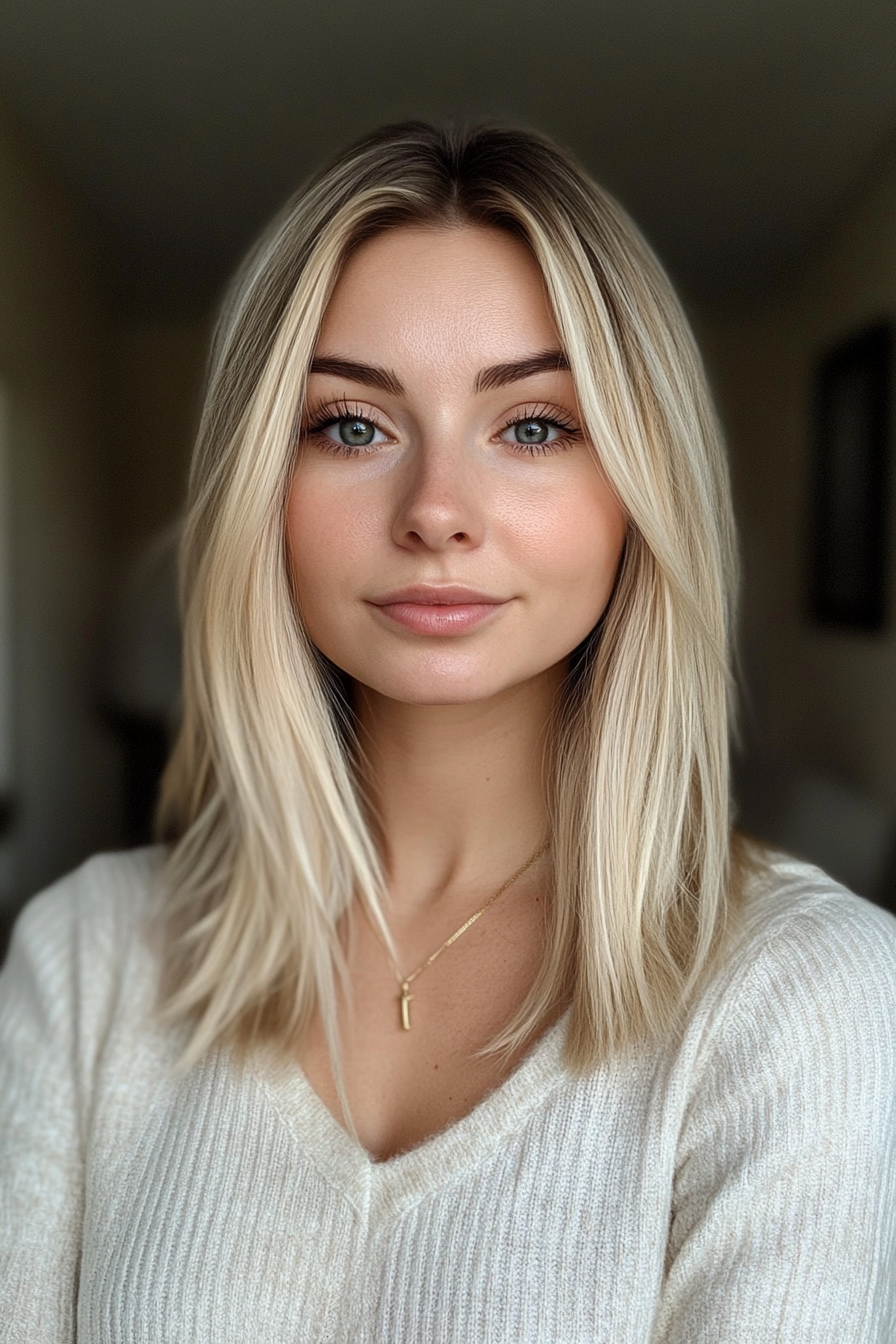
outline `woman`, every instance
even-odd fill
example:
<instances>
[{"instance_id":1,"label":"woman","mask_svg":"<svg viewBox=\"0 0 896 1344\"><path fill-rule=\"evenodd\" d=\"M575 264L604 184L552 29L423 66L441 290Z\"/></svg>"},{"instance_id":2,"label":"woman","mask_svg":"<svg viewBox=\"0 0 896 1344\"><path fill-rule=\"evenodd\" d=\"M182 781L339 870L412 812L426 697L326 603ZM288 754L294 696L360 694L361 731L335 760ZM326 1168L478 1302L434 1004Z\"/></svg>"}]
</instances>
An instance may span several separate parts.
<instances>
[{"instance_id":1,"label":"woman","mask_svg":"<svg viewBox=\"0 0 896 1344\"><path fill-rule=\"evenodd\" d=\"M411 123L379 132L347 152L296 197L256 247L233 286L217 334L184 539L185 714L161 800L165 848L97 859L33 903L20 921L4 980L2 1315L8 1338L36 1341L360 1341L855 1342L892 1339L896 1096L896 936L893 921L808 867L735 844L729 824L727 651L734 554L725 469L698 359L681 312L657 263L618 207L554 146L527 132L487 128L462 136Z\"/></svg>"}]
</instances>

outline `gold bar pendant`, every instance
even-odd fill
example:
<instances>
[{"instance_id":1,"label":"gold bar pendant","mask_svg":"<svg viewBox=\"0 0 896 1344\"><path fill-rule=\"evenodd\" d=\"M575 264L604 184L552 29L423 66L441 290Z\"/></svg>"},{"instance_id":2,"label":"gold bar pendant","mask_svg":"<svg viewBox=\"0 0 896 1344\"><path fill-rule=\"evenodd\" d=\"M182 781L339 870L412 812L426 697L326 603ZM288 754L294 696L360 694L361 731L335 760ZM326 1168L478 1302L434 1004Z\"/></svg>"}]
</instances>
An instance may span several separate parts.
<instances>
[{"instance_id":1,"label":"gold bar pendant","mask_svg":"<svg viewBox=\"0 0 896 1344\"><path fill-rule=\"evenodd\" d=\"M405 982L401 987L400 1003L401 1021L402 1028L406 1031L411 1030L410 1009L410 1003L413 996L411 995L409 985Z\"/></svg>"}]
</instances>

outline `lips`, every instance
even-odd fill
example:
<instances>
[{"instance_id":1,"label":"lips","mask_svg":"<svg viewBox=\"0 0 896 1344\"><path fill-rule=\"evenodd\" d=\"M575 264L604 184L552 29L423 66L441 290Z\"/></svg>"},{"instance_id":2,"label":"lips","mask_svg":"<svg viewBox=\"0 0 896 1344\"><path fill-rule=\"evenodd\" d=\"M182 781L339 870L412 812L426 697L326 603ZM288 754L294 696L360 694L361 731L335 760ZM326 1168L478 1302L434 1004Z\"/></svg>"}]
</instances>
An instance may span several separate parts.
<instances>
[{"instance_id":1,"label":"lips","mask_svg":"<svg viewBox=\"0 0 896 1344\"><path fill-rule=\"evenodd\" d=\"M415 633L427 635L455 635L465 633L494 618L509 600L460 585L412 585L371 600L371 604L388 621Z\"/></svg>"}]
</instances>

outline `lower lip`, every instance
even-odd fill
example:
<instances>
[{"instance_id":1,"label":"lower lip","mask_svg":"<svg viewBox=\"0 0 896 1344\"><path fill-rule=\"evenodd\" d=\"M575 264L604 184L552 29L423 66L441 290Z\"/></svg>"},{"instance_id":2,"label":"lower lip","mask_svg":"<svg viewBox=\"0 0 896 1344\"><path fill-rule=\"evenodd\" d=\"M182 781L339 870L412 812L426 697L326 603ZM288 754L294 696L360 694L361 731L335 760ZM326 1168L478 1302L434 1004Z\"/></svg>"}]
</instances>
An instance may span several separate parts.
<instances>
[{"instance_id":1,"label":"lower lip","mask_svg":"<svg viewBox=\"0 0 896 1344\"><path fill-rule=\"evenodd\" d=\"M476 628L501 609L505 603L479 603L456 605L428 604L405 602L377 605L377 609L394 622L416 633L438 636L460 634Z\"/></svg>"}]
</instances>

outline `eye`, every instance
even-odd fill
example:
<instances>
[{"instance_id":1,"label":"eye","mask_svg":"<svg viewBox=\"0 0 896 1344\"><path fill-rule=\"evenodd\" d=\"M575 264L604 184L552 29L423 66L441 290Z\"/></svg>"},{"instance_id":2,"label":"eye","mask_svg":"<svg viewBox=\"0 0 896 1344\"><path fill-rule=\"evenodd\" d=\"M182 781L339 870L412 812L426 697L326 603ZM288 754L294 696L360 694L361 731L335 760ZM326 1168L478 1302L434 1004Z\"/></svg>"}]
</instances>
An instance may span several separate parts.
<instances>
[{"instance_id":1,"label":"eye","mask_svg":"<svg viewBox=\"0 0 896 1344\"><path fill-rule=\"evenodd\" d=\"M534 406L508 420L498 436L500 440L519 451L542 455L559 451L569 447L581 437L581 432L576 425L558 412L548 414L538 413L548 409Z\"/></svg>"},{"instance_id":2,"label":"eye","mask_svg":"<svg viewBox=\"0 0 896 1344\"><path fill-rule=\"evenodd\" d=\"M551 442L561 434L560 427L545 419L532 418L518 421L511 425L506 432L510 433L512 441L526 445L537 445Z\"/></svg>"},{"instance_id":3,"label":"eye","mask_svg":"<svg viewBox=\"0 0 896 1344\"><path fill-rule=\"evenodd\" d=\"M372 421L360 416L346 415L332 421L321 428L321 432L333 442L342 446L354 448L369 446L377 442L386 442L386 437Z\"/></svg>"}]
</instances>

